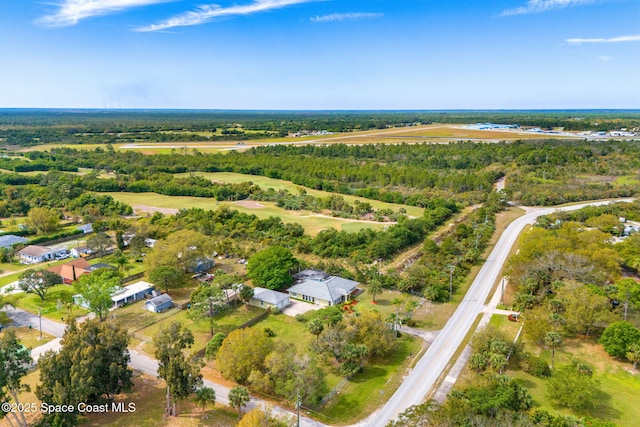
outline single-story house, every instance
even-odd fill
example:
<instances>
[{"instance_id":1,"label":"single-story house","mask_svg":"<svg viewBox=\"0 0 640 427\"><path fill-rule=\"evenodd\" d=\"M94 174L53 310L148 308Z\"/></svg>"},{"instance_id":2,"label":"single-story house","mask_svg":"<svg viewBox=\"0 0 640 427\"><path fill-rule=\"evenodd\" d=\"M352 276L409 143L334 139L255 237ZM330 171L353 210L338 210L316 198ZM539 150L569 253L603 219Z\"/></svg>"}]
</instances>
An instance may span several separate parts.
<instances>
[{"instance_id":1,"label":"single-story house","mask_svg":"<svg viewBox=\"0 0 640 427\"><path fill-rule=\"evenodd\" d=\"M63 283L67 284L71 284L81 276L84 274L90 273L90 269L91 267L85 259L81 258L76 260L75 260L48 268L47 270L56 274L62 277Z\"/></svg>"},{"instance_id":2,"label":"single-story house","mask_svg":"<svg viewBox=\"0 0 640 427\"><path fill-rule=\"evenodd\" d=\"M146 294L151 294L155 285L145 281L139 281L119 289L113 294L111 298L114 304L114 307L119 307L131 302L144 299Z\"/></svg>"},{"instance_id":3,"label":"single-story house","mask_svg":"<svg viewBox=\"0 0 640 427\"><path fill-rule=\"evenodd\" d=\"M197 273L211 269L215 266L215 260L210 258L198 258L186 269L191 273Z\"/></svg>"},{"instance_id":4,"label":"single-story house","mask_svg":"<svg viewBox=\"0 0 640 427\"><path fill-rule=\"evenodd\" d=\"M80 230L85 234L92 233L93 231L93 224L91 223L86 223L88 224L83 224L78 226L77 228Z\"/></svg>"},{"instance_id":5,"label":"single-story house","mask_svg":"<svg viewBox=\"0 0 640 427\"><path fill-rule=\"evenodd\" d=\"M92 252L92 250L85 246L79 246L81 247L76 247L71 249L70 252L71 256L75 258L83 258L89 256Z\"/></svg>"},{"instance_id":6,"label":"single-story house","mask_svg":"<svg viewBox=\"0 0 640 427\"><path fill-rule=\"evenodd\" d=\"M56 259L56 257L66 255L67 251L66 249L56 249L43 246L34 245L30 245L18 252L21 262L25 264L33 264Z\"/></svg>"},{"instance_id":7,"label":"single-story house","mask_svg":"<svg viewBox=\"0 0 640 427\"><path fill-rule=\"evenodd\" d=\"M28 241L30 240L23 237L18 236L9 234L10 235L6 235L0 236L0 248L9 248L16 244L29 242Z\"/></svg>"},{"instance_id":8,"label":"single-story house","mask_svg":"<svg viewBox=\"0 0 640 427\"><path fill-rule=\"evenodd\" d=\"M151 312L159 313L163 311L167 310L173 307L173 301L171 297L167 294L162 294L145 302L145 309Z\"/></svg>"},{"instance_id":9,"label":"single-story house","mask_svg":"<svg viewBox=\"0 0 640 427\"><path fill-rule=\"evenodd\" d=\"M262 308L271 308L272 310L279 311L290 304L290 299L288 294L280 292L259 287L255 287L254 290L254 296L249 300L249 305Z\"/></svg>"},{"instance_id":10,"label":"single-story house","mask_svg":"<svg viewBox=\"0 0 640 427\"><path fill-rule=\"evenodd\" d=\"M340 277L336 276L332 276L324 272L315 270L304 270L293 276L295 284L287 290L290 297L296 299L301 300L323 306L333 306L348 301L350 297L357 289L358 282Z\"/></svg>"}]
</instances>

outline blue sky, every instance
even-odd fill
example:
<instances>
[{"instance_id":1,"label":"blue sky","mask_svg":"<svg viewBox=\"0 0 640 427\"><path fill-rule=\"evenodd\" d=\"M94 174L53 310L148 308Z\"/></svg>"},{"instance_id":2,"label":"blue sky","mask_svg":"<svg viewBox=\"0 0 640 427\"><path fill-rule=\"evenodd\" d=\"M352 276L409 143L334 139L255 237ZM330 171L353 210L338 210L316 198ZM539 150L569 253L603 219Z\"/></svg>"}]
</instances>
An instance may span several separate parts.
<instances>
[{"instance_id":1,"label":"blue sky","mask_svg":"<svg viewBox=\"0 0 640 427\"><path fill-rule=\"evenodd\" d=\"M640 0L497 0L493 1L397 0L212 0L77 0L0 0L0 108L184 108L207 109L526 109L597 108L640 108Z\"/></svg>"}]
</instances>

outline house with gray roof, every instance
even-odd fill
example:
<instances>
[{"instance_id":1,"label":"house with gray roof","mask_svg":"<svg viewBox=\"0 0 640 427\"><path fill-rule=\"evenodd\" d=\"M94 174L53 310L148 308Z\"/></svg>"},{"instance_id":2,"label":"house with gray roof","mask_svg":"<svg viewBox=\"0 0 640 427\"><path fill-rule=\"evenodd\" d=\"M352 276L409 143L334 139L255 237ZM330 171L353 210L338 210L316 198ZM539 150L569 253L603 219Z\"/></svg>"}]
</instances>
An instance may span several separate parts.
<instances>
[{"instance_id":1,"label":"house with gray roof","mask_svg":"<svg viewBox=\"0 0 640 427\"><path fill-rule=\"evenodd\" d=\"M337 276L331 276L324 272L316 270L304 270L294 276L294 285L288 289L289 297L323 306L331 306L340 304L349 300L351 296L357 289L358 282Z\"/></svg>"},{"instance_id":2,"label":"house with gray roof","mask_svg":"<svg viewBox=\"0 0 640 427\"><path fill-rule=\"evenodd\" d=\"M146 310L157 313L173 308L173 302L172 297L165 293L146 301L144 305Z\"/></svg>"},{"instance_id":3,"label":"house with gray roof","mask_svg":"<svg viewBox=\"0 0 640 427\"><path fill-rule=\"evenodd\" d=\"M16 244L29 242L28 241L30 240L23 237L18 236L9 234L10 235L6 235L0 236L0 248L9 248Z\"/></svg>"},{"instance_id":4,"label":"house with gray roof","mask_svg":"<svg viewBox=\"0 0 640 427\"><path fill-rule=\"evenodd\" d=\"M290 304L290 299L289 294L267 289L259 287L255 287L254 290L254 294L248 304L260 308L271 308L272 310L279 311Z\"/></svg>"}]
</instances>

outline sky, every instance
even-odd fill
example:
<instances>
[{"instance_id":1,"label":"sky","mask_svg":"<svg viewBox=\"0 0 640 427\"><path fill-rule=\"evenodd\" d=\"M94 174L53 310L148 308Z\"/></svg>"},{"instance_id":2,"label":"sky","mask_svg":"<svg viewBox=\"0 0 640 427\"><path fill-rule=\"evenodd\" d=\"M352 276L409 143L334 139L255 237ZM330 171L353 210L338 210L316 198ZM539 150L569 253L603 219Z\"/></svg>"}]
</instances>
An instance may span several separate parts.
<instances>
[{"instance_id":1,"label":"sky","mask_svg":"<svg viewBox=\"0 0 640 427\"><path fill-rule=\"evenodd\" d=\"M139 0L0 0L0 108L116 108L322 110L367 110L640 108L640 0Z\"/></svg>"}]
</instances>

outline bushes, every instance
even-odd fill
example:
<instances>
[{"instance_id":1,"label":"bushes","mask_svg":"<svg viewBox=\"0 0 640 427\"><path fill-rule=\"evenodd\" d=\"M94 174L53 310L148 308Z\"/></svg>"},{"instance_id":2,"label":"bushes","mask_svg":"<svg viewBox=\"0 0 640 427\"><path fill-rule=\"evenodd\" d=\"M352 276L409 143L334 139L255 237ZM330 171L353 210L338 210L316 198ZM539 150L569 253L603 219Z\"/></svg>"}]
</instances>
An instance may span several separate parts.
<instances>
[{"instance_id":1,"label":"bushes","mask_svg":"<svg viewBox=\"0 0 640 427\"><path fill-rule=\"evenodd\" d=\"M539 378L550 377L551 375L551 370L548 363L542 358L538 356L533 355L529 353L525 353L520 357L519 364L519 368L529 374Z\"/></svg>"}]
</instances>

